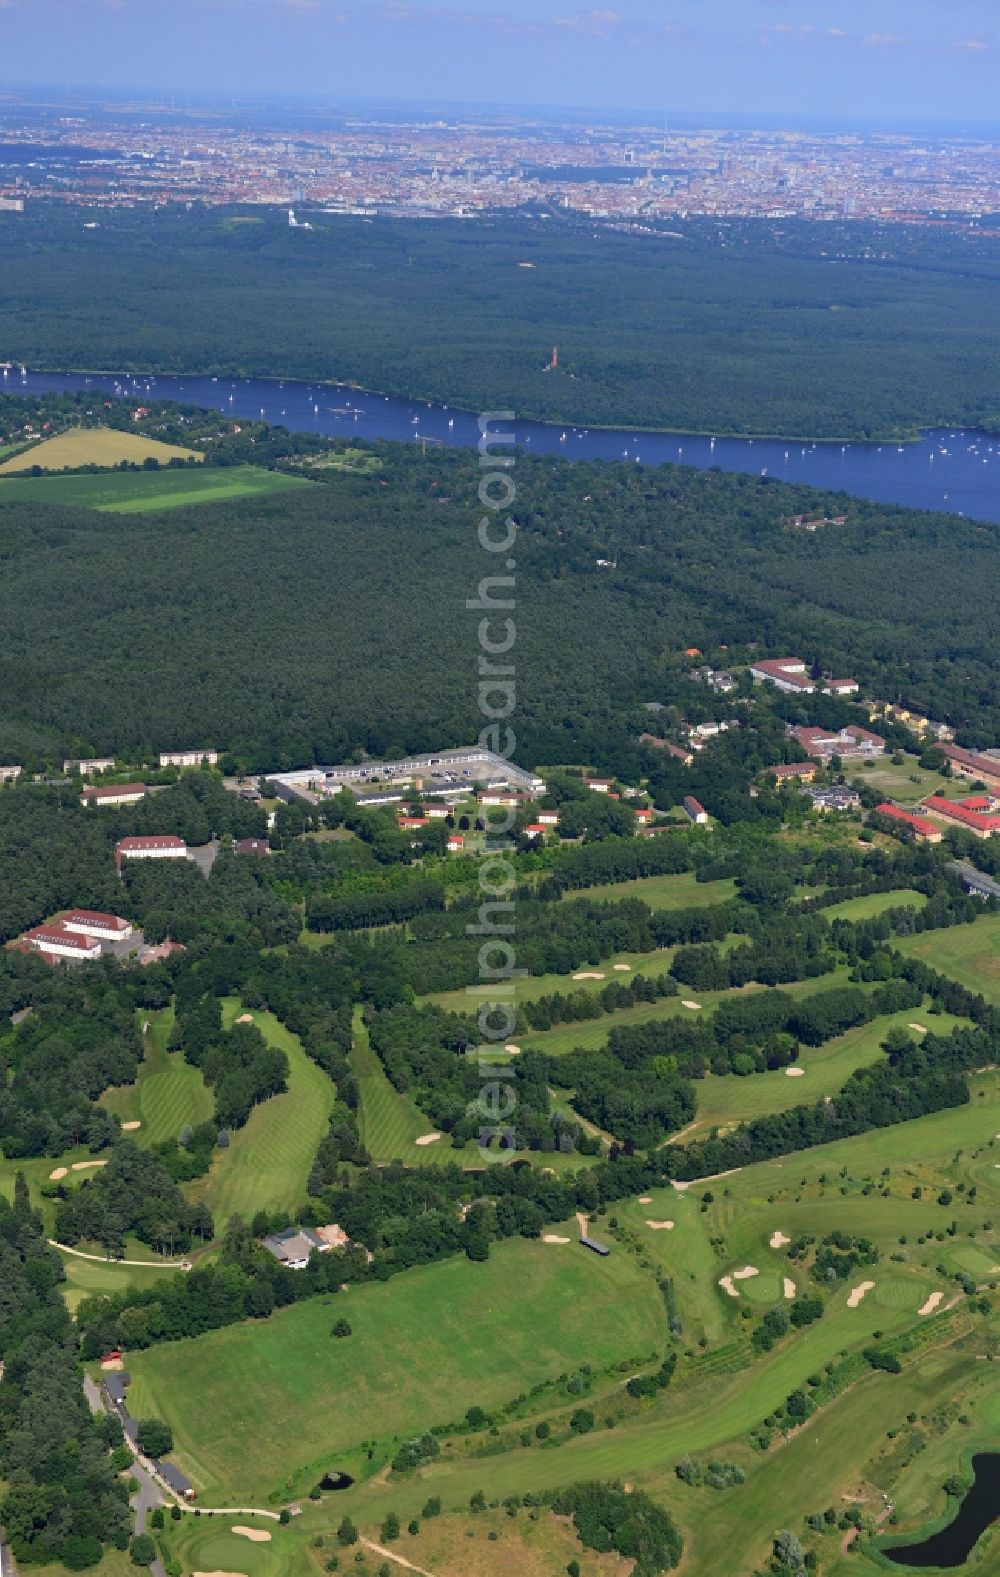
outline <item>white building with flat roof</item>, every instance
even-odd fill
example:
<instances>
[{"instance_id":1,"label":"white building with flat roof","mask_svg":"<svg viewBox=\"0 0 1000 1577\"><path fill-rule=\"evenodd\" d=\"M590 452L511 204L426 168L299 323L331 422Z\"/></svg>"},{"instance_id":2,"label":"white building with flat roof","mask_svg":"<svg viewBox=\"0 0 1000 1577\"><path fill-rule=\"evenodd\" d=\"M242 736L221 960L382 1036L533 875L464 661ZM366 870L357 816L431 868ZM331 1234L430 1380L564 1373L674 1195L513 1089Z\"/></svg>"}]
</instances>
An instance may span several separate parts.
<instances>
[{"instance_id":1,"label":"white building with flat roof","mask_svg":"<svg viewBox=\"0 0 1000 1577\"><path fill-rule=\"evenodd\" d=\"M209 749L198 749L172 752L162 752L159 756L159 764L161 768L170 766L183 767L196 767L203 764L214 765L218 763L218 751Z\"/></svg>"}]
</instances>

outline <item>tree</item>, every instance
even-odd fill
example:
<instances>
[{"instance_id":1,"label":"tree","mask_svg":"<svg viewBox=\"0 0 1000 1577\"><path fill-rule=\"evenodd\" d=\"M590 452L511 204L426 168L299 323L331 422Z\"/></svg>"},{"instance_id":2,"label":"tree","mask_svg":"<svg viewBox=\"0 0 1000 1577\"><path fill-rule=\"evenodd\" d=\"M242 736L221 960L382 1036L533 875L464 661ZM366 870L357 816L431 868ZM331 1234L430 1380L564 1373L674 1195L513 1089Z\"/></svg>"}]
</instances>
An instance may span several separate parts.
<instances>
[{"instance_id":1,"label":"tree","mask_svg":"<svg viewBox=\"0 0 1000 1577\"><path fill-rule=\"evenodd\" d=\"M397 1540L400 1535L400 1520L396 1512L388 1512L381 1523L381 1535L383 1542L388 1543Z\"/></svg>"},{"instance_id":2,"label":"tree","mask_svg":"<svg viewBox=\"0 0 1000 1577\"><path fill-rule=\"evenodd\" d=\"M359 1538L358 1530L349 1516L345 1515L337 1530L337 1537L340 1544L346 1547L356 1544Z\"/></svg>"},{"instance_id":3,"label":"tree","mask_svg":"<svg viewBox=\"0 0 1000 1577\"><path fill-rule=\"evenodd\" d=\"M346 1318L340 1318L334 1324L331 1329L331 1334L337 1338L345 1338L351 1336L352 1332L352 1327Z\"/></svg>"},{"instance_id":4,"label":"tree","mask_svg":"<svg viewBox=\"0 0 1000 1577\"><path fill-rule=\"evenodd\" d=\"M141 1453L156 1460L173 1450L173 1436L171 1426L156 1417L139 1421L137 1429L137 1440Z\"/></svg>"},{"instance_id":5,"label":"tree","mask_svg":"<svg viewBox=\"0 0 1000 1577\"><path fill-rule=\"evenodd\" d=\"M156 1547L153 1538L144 1532L134 1536L131 1542L130 1551L132 1563L137 1566L150 1566L156 1557Z\"/></svg>"},{"instance_id":6,"label":"tree","mask_svg":"<svg viewBox=\"0 0 1000 1577\"><path fill-rule=\"evenodd\" d=\"M484 1492L481 1489L474 1492L470 1498L470 1511L477 1513L484 1511L487 1503Z\"/></svg>"}]
</instances>

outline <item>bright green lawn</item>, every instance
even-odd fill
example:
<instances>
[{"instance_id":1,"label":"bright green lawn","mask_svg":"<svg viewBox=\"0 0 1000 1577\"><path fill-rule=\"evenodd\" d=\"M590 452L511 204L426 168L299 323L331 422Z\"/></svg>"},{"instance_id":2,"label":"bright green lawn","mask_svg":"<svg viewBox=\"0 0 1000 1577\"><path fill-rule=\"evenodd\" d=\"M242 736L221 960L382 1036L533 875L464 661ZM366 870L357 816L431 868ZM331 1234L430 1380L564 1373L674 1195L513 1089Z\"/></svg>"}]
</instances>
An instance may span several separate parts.
<instances>
[{"instance_id":1,"label":"bright green lawn","mask_svg":"<svg viewBox=\"0 0 1000 1577\"><path fill-rule=\"evenodd\" d=\"M995 1004L1000 1003L1000 915L984 915L973 923L895 939L894 944L901 952L920 959Z\"/></svg>"},{"instance_id":2,"label":"bright green lawn","mask_svg":"<svg viewBox=\"0 0 1000 1577\"><path fill-rule=\"evenodd\" d=\"M144 512L259 495L283 493L309 485L303 478L251 466L185 468L177 470L122 472L45 477L0 477L0 503L21 503L65 505L119 513Z\"/></svg>"},{"instance_id":3,"label":"bright green lawn","mask_svg":"<svg viewBox=\"0 0 1000 1577\"><path fill-rule=\"evenodd\" d=\"M589 1020L571 1022L547 1031L529 1031L522 1037L524 1045L554 1055L561 1055L576 1048L597 1049L603 1046L611 1028L639 1025L676 1017L693 1018L707 1016L723 1000L737 993L726 991L697 992L681 986L679 996L660 999L652 1003L643 1003ZM806 997L847 983L847 966L815 979L784 985L780 988L794 998ZM684 1002L697 1002L698 1010L686 1008ZM597 983L590 983L590 989L595 989Z\"/></svg>"},{"instance_id":4,"label":"bright green lawn","mask_svg":"<svg viewBox=\"0 0 1000 1577\"><path fill-rule=\"evenodd\" d=\"M151 1146L177 1136L186 1125L194 1126L212 1117L214 1101L199 1069L186 1062L182 1053L166 1050L175 1012L171 1006L159 1013L139 1016L148 1027L144 1032L145 1055L135 1085L112 1088L101 1097L101 1104L125 1122L138 1120L142 1126L133 1134L136 1142Z\"/></svg>"},{"instance_id":5,"label":"bright green lawn","mask_svg":"<svg viewBox=\"0 0 1000 1577\"><path fill-rule=\"evenodd\" d=\"M334 1099L334 1086L326 1074L304 1052L298 1039L270 1013L254 1012L253 1021L269 1041L285 1051L290 1066L287 1091L256 1106L244 1128L234 1131L228 1148L216 1152L208 1175L190 1186L190 1193L210 1207L218 1231L234 1213L249 1220L258 1209L298 1211L307 1198L307 1181L321 1140L325 1135ZM235 997L223 999L223 1023L230 1026L243 1009Z\"/></svg>"},{"instance_id":6,"label":"bright green lawn","mask_svg":"<svg viewBox=\"0 0 1000 1577\"><path fill-rule=\"evenodd\" d=\"M892 908L910 907L919 911L928 903L925 895L906 888L849 899L828 908L822 912L827 919L843 919L855 922L875 917Z\"/></svg>"},{"instance_id":7,"label":"bright green lawn","mask_svg":"<svg viewBox=\"0 0 1000 1577\"><path fill-rule=\"evenodd\" d=\"M693 871L637 879L614 884L569 891L563 895L566 900L581 898L606 902L617 902L627 898L640 898L653 909L704 907L724 903L736 895L736 883L729 879L703 883L698 882Z\"/></svg>"},{"instance_id":8,"label":"bright green lawn","mask_svg":"<svg viewBox=\"0 0 1000 1577\"><path fill-rule=\"evenodd\" d=\"M459 1159L446 1136L432 1145L419 1146L413 1141L433 1131L433 1125L408 1097L395 1090L388 1078L377 1055L370 1047L368 1033L359 1010L355 1012L350 1061L358 1081L360 1098L359 1131L363 1143L376 1164L386 1164L399 1159L411 1166L432 1165Z\"/></svg>"},{"instance_id":9,"label":"bright green lawn","mask_svg":"<svg viewBox=\"0 0 1000 1577\"><path fill-rule=\"evenodd\" d=\"M568 974L549 974L516 980L515 998L521 1001L536 1001L542 996L575 991L598 992L611 982L627 983L632 972L654 977L668 972L674 955L674 949L663 949L650 953L619 953L608 959L597 962L582 962L578 970ZM481 1002L494 996L506 1001L508 995L494 985L475 985L470 987L430 994L421 1000L437 1005L450 1012L475 1015ZM599 973L603 978L599 980L573 980L575 973ZM628 964L630 969L615 970L614 964Z\"/></svg>"},{"instance_id":10,"label":"bright green lawn","mask_svg":"<svg viewBox=\"0 0 1000 1577\"><path fill-rule=\"evenodd\" d=\"M967 1021L943 1014L926 1017L921 1009L910 1009L857 1027L817 1048L803 1048L796 1066L804 1071L802 1077L789 1077L785 1069L738 1077L732 1074L717 1077L710 1074L695 1083L697 1106L697 1125L686 1132L686 1139L703 1138L707 1127L731 1125L838 1093L853 1072L876 1062L881 1054L881 1045L890 1029L907 1029L911 1023L922 1023L936 1034L948 1034L953 1027Z\"/></svg>"},{"instance_id":11,"label":"bright green lawn","mask_svg":"<svg viewBox=\"0 0 1000 1577\"><path fill-rule=\"evenodd\" d=\"M573 1243L557 1246L514 1239L494 1247L488 1265L457 1258L401 1274L385 1284L360 1287L329 1302L318 1297L276 1314L265 1322L242 1324L198 1339L165 1345L130 1357L133 1409L139 1417L155 1413L173 1423L180 1458L209 1500L238 1493L241 1504L257 1504L290 1476L296 1489L340 1464L365 1439L408 1435L461 1416L473 1400L488 1408L585 1360L601 1368L619 1359L647 1360L663 1339L663 1309L655 1284L621 1254L602 1262ZM347 1314L354 1332L347 1340L330 1339L332 1319Z\"/></svg>"}]
</instances>

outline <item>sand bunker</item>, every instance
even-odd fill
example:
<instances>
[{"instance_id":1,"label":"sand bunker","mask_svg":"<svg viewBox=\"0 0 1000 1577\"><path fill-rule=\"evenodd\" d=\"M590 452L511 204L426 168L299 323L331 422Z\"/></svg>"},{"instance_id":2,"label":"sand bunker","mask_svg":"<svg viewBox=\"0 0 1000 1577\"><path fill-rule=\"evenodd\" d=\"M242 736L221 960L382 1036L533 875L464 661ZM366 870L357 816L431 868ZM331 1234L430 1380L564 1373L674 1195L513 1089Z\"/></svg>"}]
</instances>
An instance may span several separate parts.
<instances>
[{"instance_id":1,"label":"sand bunker","mask_svg":"<svg viewBox=\"0 0 1000 1577\"><path fill-rule=\"evenodd\" d=\"M793 1279L787 1276L783 1278L783 1292L785 1300L791 1300L795 1298L797 1290L796 1285Z\"/></svg>"},{"instance_id":2,"label":"sand bunker","mask_svg":"<svg viewBox=\"0 0 1000 1577\"><path fill-rule=\"evenodd\" d=\"M414 1142L418 1146L427 1146L438 1142L442 1137L441 1132L433 1132L417 1137Z\"/></svg>"},{"instance_id":3,"label":"sand bunker","mask_svg":"<svg viewBox=\"0 0 1000 1577\"><path fill-rule=\"evenodd\" d=\"M572 977L574 981L589 980L602 980L606 978L605 974L601 972L586 971L575 973Z\"/></svg>"},{"instance_id":4,"label":"sand bunker","mask_svg":"<svg viewBox=\"0 0 1000 1577\"><path fill-rule=\"evenodd\" d=\"M122 1123L122 1132L130 1132L138 1130L142 1125L140 1120L133 1120Z\"/></svg>"},{"instance_id":5,"label":"sand bunker","mask_svg":"<svg viewBox=\"0 0 1000 1577\"><path fill-rule=\"evenodd\" d=\"M231 1529L232 1533L245 1537L253 1542L270 1542L272 1538L272 1533L266 1530L253 1528L243 1525L233 1525Z\"/></svg>"},{"instance_id":6,"label":"sand bunker","mask_svg":"<svg viewBox=\"0 0 1000 1577\"><path fill-rule=\"evenodd\" d=\"M754 1278L759 1275L759 1271L757 1267L749 1265L732 1273L733 1280L738 1281Z\"/></svg>"},{"instance_id":7,"label":"sand bunker","mask_svg":"<svg viewBox=\"0 0 1000 1577\"><path fill-rule=\"evenodd\" d=\"M687 1009L693 1011L701 1011L701 1004L698 1003L692 1000L682 1000L682 1006Z\"/></svg>"},{"instance_id":8,"label":"sand bunker","mask_svg":"<svg viewBox=\"0 0 1000 1577\"><path fill-rule=\"evenodd\" d=\"M853 1309L858 1307L868 1292L874 1289L875 1285L874 1281L864 1281L852 1290L847 1300L847 1307Z\"/></svg>"},{"instance_id":9,"label":"sand bunker","mask_svg":"<svg viewBox=\"0 0 1000 1577\"><path fill-rule=\"evenodd\" d=\"M645 1205L653 1203L652 1196L639 1196L638 1202Z\"/></svg>"},{"instance_id":10,"label":"sand bunker","mask_svg":"<svg viewBox=\"0 0 1000 1577\"><path fill-rule=\"evenodd\" d=\"M551 1233L543 1235L543 1242L550 1244L567 1244L571 1241L570 1238Z\"/></svg>"},{"instance_id":11,"label":"sand bunker","mask_svg":"<svg viewBox=\"0 0 1000 1577\"><path fill-rule=\"evenodd\" d=\"M513 1043L509 1043L504 1046L505 1052L510 1055L521 1055L521 1048Z\"/></svg>"},{"instance_id":12,"label":"sand bunker","mask_svg":"<svg viewBox=\"0 0 1000 1577\"><path fill-rule=\"evenodd\" d=\"M105 1167L108 1163L108 1158L94 1160L77 1162L72 1164L72 1170L76 1172L96 1168Z\"/></svg>"},{"instance_id":13,"label":"sand bunker","mask_svg":"<svg viewBox=\"0 0 1000 1577\"><path fill-rule=\"evenodd\" d=\"M919 1023L913 1022L908 1025L908 1028L916 1032L923 1034L927 1033L927 1027Z\"/></svg>"},{"instance_id":14,"label":"sand bunker","mask_svg":"<svg viewBox=\"0 0 1000 1577\"><path fill-rule=\"evenodd\" d=\"M49 1175L49 1180L57 1181L65 1178L68 1172L68 1168L64 1166L60 1166L51 1171Z\"/></svg>"},{"instance_id":15,"label":"sand bunker","mask_svg":"<svg viewBox=\"0 0 1000 1577\"><path fill-rule=\"evenodd\" d=\"M771 1249L778 1249L787 1244L791 1241L789 1237L779 1230L777 1230L771 1235L770 1242Z\"/></svg>"},{"instance_id":16,"label":"sand bunker","mask_svg":"<svg viewBox=\"0 0 1000 1577\"><path fill-rule=\"evenodd\" d=\"M251 1024L254 1022L252 1013L246 1012L236 1018L235 1023L238 1024Z\"/></svg>"},{"instance_id":17,"label":"sand bunker","mask_svg":"<svg viewBox=\"0 0 1000 1577\"><path fill-rule=\"evenodd\" d=\"M244 1573L222 1571L202 1572L196 1571L192 1573L192 1577L247 1577Z\"/></svg>"},{"instance_id":18,"label":"sand bunker","mask_svg":"<svg viewBox=\"0 0 1000 1577\"><path fill-rule=\"evenodd\" d=\"M918 1310L918 1315L925 1316L932 1314L944 1298L944 1292L938 1291L930 1295Z\"/></svg>"},{"instance_id":19,"label":"sand bunker","mask_svg":"<svg viewBox=\"0 0 1000 1577\"><path fill-rule=\"evenodd\" d=\"M109 1358L111 1359L102 1360L100 1365L102 1372L124 1372L124 1363L122 1359L118 1358Z\"/></svg>"},{"instance_id":20,"label":"sand bunker","mask_svg":"<svg viewBox=\"0 0 1000 1577\"><path fill-rule=\"evenodd\" d=\"M631 964L623 963L616 963L612 966L615 971L624 972L630 972L632 968Z\"/></svg>"},{"instance_id":21,"label":"sand bunker","mask_svg":"<svg viewBox=\"0 0 1000 1577\"><path fill-rule=\"evenodd\" d=\"M655 1231L666 1230L673 1230L675 1223L671 1220L660 1221L652 1220L647 1220L645 1224L651 1229Z\"/></svg>"},{"instance_id":22,"label":"sand bunker","mask_svg":"<svg viewBox=\"0 0 1000 1577\"><path fill-rule=\"evenodd\" d=\"M719 1284L726 1292L730 1297L737 1298L740 1296L738 1289L734 1285L732 1279L728 1274L719 1279Z\"/></svg>"},{"instance_id":23,"label":"sand bunker","mask_svg":"<svg viewBox=\"0 0 1000 1577\"><path fill-rule=\"evenodd\" d=\"M798 1067L789 1067L784 1070L787 1077L797 1078L805 1075L805 1069Z\"/></svg>"}]
</instances>

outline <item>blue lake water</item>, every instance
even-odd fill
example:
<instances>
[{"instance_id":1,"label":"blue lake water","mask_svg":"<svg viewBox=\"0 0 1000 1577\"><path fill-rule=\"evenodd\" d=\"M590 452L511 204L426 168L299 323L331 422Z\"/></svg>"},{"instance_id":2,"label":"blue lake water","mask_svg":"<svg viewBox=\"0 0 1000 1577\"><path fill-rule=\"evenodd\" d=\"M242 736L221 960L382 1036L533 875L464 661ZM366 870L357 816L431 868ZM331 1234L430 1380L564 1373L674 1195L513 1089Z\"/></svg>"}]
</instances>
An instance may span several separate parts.
<instances>
[{"instance_id":1,"label":"blue lake water","mask_svg":"<svg viewBox=\"0 0 1000 1577\"><path fill-rule=\"evenodd\" d=\"M943 1528L919 1544L882 1549L882 1554L894 1563L912 1568L954 1569L964 1566L982 1534L1000 1515L1000 1453L982 1453L973 1458L974 1483L964 1498L955 1518Z\"/></svg>"},{"instance_id":2,"label":"blue lake water","mask_svg":"<svg viewBox=\"0 0 1000 1577\"><path fill-rule=\"evenodd\" d=\"M526 452L574 458L635 461L654 465L668 462L766 476L904 506L948 512L1000 523L1000 438L974 431L934 429L914 444L831 444L659 434L636 429L596 430L516 420L515 434ZM340 436L471 447L480 439L475 414L439 405L354 390L343 385L271 380L170 376L149 377L21 372L16 368L3 375L2 389L10 393L92 389L96 396L156 394L250 419L264 418L297 430Z\"/></svg>"}]
</instances>

